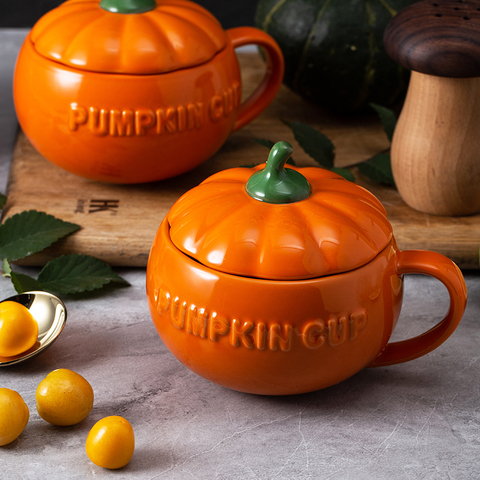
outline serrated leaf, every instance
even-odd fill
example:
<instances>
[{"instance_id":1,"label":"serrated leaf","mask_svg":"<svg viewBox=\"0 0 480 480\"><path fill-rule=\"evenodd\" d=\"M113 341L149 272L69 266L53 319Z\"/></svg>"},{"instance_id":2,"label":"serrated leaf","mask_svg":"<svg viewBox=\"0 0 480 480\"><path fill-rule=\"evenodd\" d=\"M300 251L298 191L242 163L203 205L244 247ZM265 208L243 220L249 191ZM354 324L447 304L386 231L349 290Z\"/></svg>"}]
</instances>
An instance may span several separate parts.
<instances>
[{"instance_id":1,"label":"serrated leaf","mask_svg":"<svg viewBox=\"0 0 480 480\"><path fill-rule=\"evenodd\" d=\"M18 273L12 271L12 273L10 277L15 289L17 293L22 293L30 291L43 291L44 289L42 285L38 283L35 279L29 276L24 274Z\"/></svg>"},{"instance_id":2,"label":"serrated leaf","mask_svg":"<svg viewBox=\"0 0 480 480\"><path fill-rule=\"evenodd\" d=\"M376 182L391 186L395 186L395 184L392 172L390 154L381 153L373 157L367 161L359 164L358 167L360 173Z\"/></svg>"},{"instance_id":3,"label":"serrated leaf","mask_svg":"<svg viewBox=\"0 0 480 480\"><path fill-rule=\"evenodd\" d=\"M261 145L271 149L275 144L276 143L268 139L256 138L252 138L252 140ZM296 164L292 156L290 156L286 163L295 166Z\"/></svg>"},{"instance_id":4,"label":"serrated leaf","mask_svg":"<svg viewBox=\"0 0 480 480\"><path fill-rule=\"evenodd\" d=\"M4 206L7 200L7 197L5 195L1 194L0 195L0 208L1 210Z\"/></svg>"},{"instance_id":5,"label":"serrated leaf","mask_svg":"<svg viewBox=\"0 0 480 480\"><path fill-rule=\"evenodd\" d=\"M330 169L331 171L340 175L347 180L352 181L350 182L355 182L355 178L353 174L349 169L345 168L333 167L335 168Z\"/></svg>"},{"instance_id":6,"label":"serrated leaf","mask_svg":"<svg viewBox=\"0 0 480 480\"><path fill-rule=\"evenodd\" d=\"M109 283L113 282L125 285L130 285L126 281L115 273L108 264L100 260L90 256L84 255L71 254L56 258L47 263L38 276L38 280L45 290L63 294L80 293L86 291L91 291L100 288Z\"/></svg>"},{"instance_id":7,"label":"serrated leaf","mask_svg":"<svg viewBox=\"0 0 480 480\"><path fill-rule=\"evenodd\" d=\"M285 124L291 128L296 140L306 153L315 160L318 164L324 168L331 169L334 167L335 151L334 145L328 137L312 127L301 122L295 121L291 122L284 120L282 120Z\"/></svg>"},{"instance_id":8,"label":"serrated leaf","mask_svg":"<svg viewBox=\"0 0 480 480\"><path fill-rule=\"evenodd\" d=\"M2 266L3 276L10 278L17 293L23 293L28 291L39 290L43 290L42 286L34 279L28 275L22 274L17 273L13 271L10 264L5 258Z\"/></svg>"},{"instance_id":9,"label":"serrated leaf","mask_svg":"<svg viewBox=\"0 0 480 480\"><path fill-rule=\"evenodd\" d=\"M6 258L11 261L17 260L38 252L46 248L58 240L80 229L80 226L72 223L63 221L45 213L34 210L30 210L16 214L6 220L0 227L0 258Z\"/></svg>"},{"instance_id":10,"label":"serrated leaf","mask_svg":"<svg viewBox=\"0 0 480 480\"><path fill-rule=\"evenodd\" d=\"M390 142L392 141L394 131L396 126L397 120L395 113L391 110L387 108L380 105L374 103L370 103L370 105L378 114L382 124L384 130Z\"/></svg>"}]
</instances>

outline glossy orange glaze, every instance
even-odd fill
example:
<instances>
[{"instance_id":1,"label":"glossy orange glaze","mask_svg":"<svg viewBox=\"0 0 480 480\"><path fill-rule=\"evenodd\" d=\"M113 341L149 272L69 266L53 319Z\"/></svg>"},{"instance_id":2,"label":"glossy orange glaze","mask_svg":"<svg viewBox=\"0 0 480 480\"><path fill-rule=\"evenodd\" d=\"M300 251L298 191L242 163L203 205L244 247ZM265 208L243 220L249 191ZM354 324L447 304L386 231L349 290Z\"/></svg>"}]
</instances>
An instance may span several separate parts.
<instances>
[{"instance_id":1,"label":"glossy orange glaze","mask_svg":"<svg viewBox=\"0 0 480 480\"><path fill-rule=\"evenodd\" d=\"M295 203L269 204L252 198L245 191L245 184L253 173L265 166L249 169L233 169L218 173L187 193L173 207L160 226L151 249L147 270L147 296L152 319L163 342L179 360L196 373L223 386L250 393L276 395L303 393L327 387L346 379L365 367L388 365L412 360L435 349L452 334L463 316L467 297L465 282L459 269L451 260L435 252L398 250L382 206L371 193L324 170L312 168L297 169L310 183L311 195ZM403 274L418 273L434 276L445 285L450 297L450 309L444 319L426 333L401 342L388 343L400 313L403 293ZM325 248L324 242L334 246Z\"/></svg>"},{"instance_id":2,"label":"glossy orange glaze","mask_svg":"<svg viewBox=\"0 0 480 480\"><path fill-rule=\"evenodd\" d=\"M307 178L311 187L311 195L300 201L282 204L272 204L256 200L246 192L245 185L254 172L264 169L265 163L252 168L238 168L228 169L211 176L198 186L189 191L174 204L168 215L171 239L176 247L205 265L223 272L258 278L290 280L318 277L356 268L372 260L392 239L392 228L386 217L385 209L375 196L365 189L325 169L287 167L299 172Z\"/></svg>"},{"instance_id":3,"label":"glossy orange glaze","mask_svg":"<svg viewBox=\"0 0 480 480\"><path fill-rule=\"evenodd\" d=\"M27 37L18 57L14 77L14 101L20 125L36 149L50 161L78 175L97 180L116 183L139 183L164 179L190 170L210 157L219 149L230 133L248 123L269 105L280 87L283 76L283 59L280 49L273 39L259 29L244 27L223 31L216 20L200 6L182 0L158 0L156 10L141 14L118 14L100 10L98 0L86 1L71 0L46 15ZM249 99L241 103L241 77L234 49L245 44L259 44L267 53L267 68L263 80ZM93 24L102 32L95 36Z\"/></svg>"},{"instance_id":4,"label":"glossy orange glaze","mask_svg":"<svg viewBox=\"0 0 480 480\"><path fill-rule=\"evenodd\" d=\"M193 2L178 0L157 0L155 9L139 14L119 14L110 12L100 8L98 0L69 0L46 14L35 25L30 36L37 52L44 57L72 68L103 73L142 74L155 74L193 67L210 60L225 47L227 40L225 32L218 21L204 8Z\"/></svg>"},{"instance_id":5,"label":"glossy orange glaze","mask_svg":"<svg viewBox=\"0 0 480 480\"><path fill-rule=\"evenodd\" d=\"M168 221L164 220L153 243L147 270L147 296L153 322L163 342L183 364L206 379L232 389L250 393L274 395L296 394L328 387L353 375L365 367L399 363L426 354L448 338L462 317L467 294L461 275L444 256L438 270L438 278L445 283L452 297L452 311L439 325L436 332L403 342L386 346L400 313L403 291L403 280L398 265L406 266L393 240L368 264L349 272L309 280L285 281L255 279L226 274L201 265L178 250L170 241ZM440 255L420 252L421 260L410 270L427 274L430 267L437 264Z\"/></svg>"}]
</instances>

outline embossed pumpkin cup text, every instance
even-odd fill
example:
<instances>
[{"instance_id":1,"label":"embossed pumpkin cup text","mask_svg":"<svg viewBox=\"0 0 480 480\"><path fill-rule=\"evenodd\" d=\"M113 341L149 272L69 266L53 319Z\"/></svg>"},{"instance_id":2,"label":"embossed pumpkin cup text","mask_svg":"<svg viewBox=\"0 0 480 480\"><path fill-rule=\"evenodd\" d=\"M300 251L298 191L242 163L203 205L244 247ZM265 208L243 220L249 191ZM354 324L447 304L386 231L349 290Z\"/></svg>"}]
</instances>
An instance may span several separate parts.
<instances>
[{"instance_id":1,"label":"embossed pumpkin cup text","mask_svg":"<svg viewBox=\"0 0 480 480\"><path fill-rule=\"evenodd\" d=\"M50 161L71 172L91 179L115 183L139 183L164 179L186 172L211 157L222 145L230 133L250 122L268 106L276 95L283 79L284 64L280 48L269 35L256 28L242 27L224 30L212 15L198 4L184 0L69 0L48 13L39 20L25 40L18 57L14 77L14 101L20 125L36 149ZM266 53L266 72L256 90L243 103L240 70L234 49L247 44L258 44Z\"/></svg>"},{"instance_id":2,"label":"embossed pumpkin cup text","mask_svg":"<svg viewBox=\"0 0 480 480\"><path fill-rule=\"evenodd\" d=\"M176 202L160 226L151 249L147 270L147 294L152 320L163 342L178 359L197 374L226 387L249 393L279 395L309 392L330 386L350 377L365 367L391 365L415 359L435 349L451 335L462 318L467 298L465 282L459 268L442 254L425 251L399 251L383 206L369 191L325 169L284 167L293 147L280 141L272 149L267 163L253 168L234 168L217 173L187 193ZM420 336L395 343L388 343L400 313L403 293L403 274L418 273L433 276L445 285L451 298L448 313L436 326Z\"/></svg>"}]
</instances>

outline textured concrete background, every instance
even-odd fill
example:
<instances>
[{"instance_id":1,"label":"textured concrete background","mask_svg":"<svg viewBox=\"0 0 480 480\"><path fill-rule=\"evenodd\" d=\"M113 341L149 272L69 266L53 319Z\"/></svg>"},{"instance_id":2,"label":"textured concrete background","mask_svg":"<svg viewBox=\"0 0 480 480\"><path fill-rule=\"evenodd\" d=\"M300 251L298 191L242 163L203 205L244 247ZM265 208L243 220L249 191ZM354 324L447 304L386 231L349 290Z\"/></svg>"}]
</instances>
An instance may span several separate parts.
<instances>
[{"instance_id":1,"label":"textured concrete background","mask_svg":"<svg viewBox=\"0 0 480 480\"><path fill-rule=\"evenodd\" d=\"M477 480L480 476L480 369L480 278L478 272L466 272L469 300L465 317L452 337L436 351L409 363L385 368L365 370L339 385L315 393L286 397L263 397L230 391L202 379L180 364L167 350L158 337L149 316L145 295L145 273L143 269L117 269L118 273L131 282L131 287L97 294L87 298L64 298L69 312L67 325L55 344L43 354L24 364L0 369L0 386L14 389L22 395L30 409L30 421L22 435L11 444L0 449L0 478L8 480L45 478L59 480L95 478L184 480L295 480ZM36 412L34 396L37 384L55 368L69 368L83 375L91 384L95 393L94 409L88 418L74 427L53 427L42 420ZM136 433L136 450L132 461L122 470L115 472L99 469L88 460L84 446L89 429L103 416L120 414L130 421ZM443 318L448 304L445 288L438 281L422 276L407 276L405 282L405 303L394 338L398 340L423 332ZM1 31L0 39L0 182L5 185L12 142L6 138L17 128L10 98L10 83L14 60L25 32ZM0 277L0 299L15 294L9 281ZM26 272L35 276L35 269Z\"/></svg>"}]
</instances>

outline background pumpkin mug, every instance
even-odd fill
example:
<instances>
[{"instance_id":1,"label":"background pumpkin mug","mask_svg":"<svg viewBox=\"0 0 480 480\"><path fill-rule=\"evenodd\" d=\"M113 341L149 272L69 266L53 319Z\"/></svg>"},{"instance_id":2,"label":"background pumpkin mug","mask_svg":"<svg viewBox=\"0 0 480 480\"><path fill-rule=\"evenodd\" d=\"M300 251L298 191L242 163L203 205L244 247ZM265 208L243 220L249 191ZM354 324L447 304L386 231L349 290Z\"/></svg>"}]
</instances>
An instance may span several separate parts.
<instances>
[{"instance_id":1,"label":"background pumpkin mug","mask_svg":"<svg viewBox=\"0 0 480 480\"><path fill-rule=\"evenodd\" d=\"M153 322L163 342L178 359L197 374L226 387L250 393L278 395L302 393L327 387L346 379L365 367L390 365L415 359L435 349L451 335L461 320L466 305L467 293L462 273L451 260L435 252L398 250L383 206L370 192L332 172L318 168L283 168L292 147L281 141L272 150L267 164L251 168L236 168L217 173L187 193L176 202L160 226L151 249L147 270L147 296ZM388 343L400 314L403 292L403 274L418 273L434 276L446 286L450 297L449 312L437 325L422 335L400 342Z\"/></svg>"},{"instance_id":2,"label":"background pumpkin mug","mask_svg":"<svg viewBox=\"0 0 480 480\"><path fill-rule=\"evenodd\" d=\"M14 77L14 101L20 125L36 149L50 161L71 172L91 179L116 183L138 183L163 179L188 171L212 156L220 147L231 132L242 127L266 108L275 96L282 82L284 67L283 56L275 41L267 34L253 27L238 27L225 31L214 17L200 5L182 0L69 0L42 17L27 37L18 56ZM241 104L241 77L234 49L247 44L257 44L265 50L267 62L266 72L258 87L245 102Z\"/></svg>"}]
</instances>

